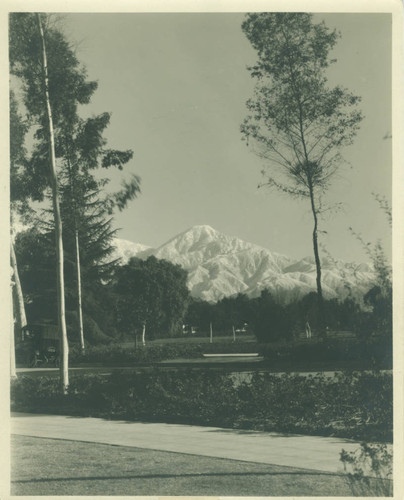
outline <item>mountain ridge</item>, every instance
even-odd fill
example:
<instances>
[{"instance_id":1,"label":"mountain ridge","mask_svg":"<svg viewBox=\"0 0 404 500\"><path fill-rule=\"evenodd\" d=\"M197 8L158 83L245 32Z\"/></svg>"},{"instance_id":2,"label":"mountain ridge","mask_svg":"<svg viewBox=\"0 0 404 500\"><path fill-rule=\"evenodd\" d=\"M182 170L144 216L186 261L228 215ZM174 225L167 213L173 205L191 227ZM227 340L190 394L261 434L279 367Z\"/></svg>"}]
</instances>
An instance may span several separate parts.
<instances>
[{"instance_id":1,"label":"mountain ridge","mask_svg":"<svg viewBox=\"0 0 404 500\"><path fill-rule=\"evenodd\" d=\"M258 296L264 288L268 288L278 302L289 302L300 298L312 291L316 291L316 271L313 257L307 256L301 259L293 259L287 256L273 252L265 248L222 233L207 225L197 225L183 231L156 248L119 239L114 240L115 251L114 258L119 257L124 264L133 256L144 259L151 255L179 265L188 271L188 286L192 296L211 302L216 302L224 297L234 296L241 292L251 297ZM352 263L334 260L325 256L322 260L323 288L325 298L343 298L348 295L349 290L354 294L363 294L370 288L374 278L374 273L370 265Z\"/></svg>"}]
</instances>

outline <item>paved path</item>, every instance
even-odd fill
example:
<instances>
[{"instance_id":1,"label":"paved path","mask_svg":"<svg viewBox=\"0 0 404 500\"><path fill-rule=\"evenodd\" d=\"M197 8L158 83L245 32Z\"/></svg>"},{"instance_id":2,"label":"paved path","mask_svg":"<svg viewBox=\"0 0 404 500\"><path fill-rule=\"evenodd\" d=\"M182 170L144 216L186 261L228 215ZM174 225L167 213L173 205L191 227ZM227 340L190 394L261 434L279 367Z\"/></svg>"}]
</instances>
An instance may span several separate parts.
<instances>
[{"instance_id":1,"label":"paved path","mask_svg":"<svg viewBox=\"0 0 404 500\"><path fill-rule=\"evenodd\" d=\"M98 418L82 418L63 416L14 413L11 420L11 429L13 434L40 437L92 442L190 454L309 469L331 472L341 472L342 468L339 459L339 454L342 448L348 451L352 451L358 448L359 444L346 439L312 436L288 435L281 434L173 424L128 422L124 421L110 421Z\"/></svg>"}]
</instances>

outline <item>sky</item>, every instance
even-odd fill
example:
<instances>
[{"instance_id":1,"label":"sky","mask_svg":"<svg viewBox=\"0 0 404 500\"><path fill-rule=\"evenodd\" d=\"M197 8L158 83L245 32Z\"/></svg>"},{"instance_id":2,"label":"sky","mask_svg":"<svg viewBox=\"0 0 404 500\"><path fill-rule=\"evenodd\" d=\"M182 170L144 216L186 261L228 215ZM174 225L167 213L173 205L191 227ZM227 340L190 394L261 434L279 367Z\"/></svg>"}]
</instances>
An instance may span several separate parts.
<instances>
[{"instance_id":1,"label":"sky","mask_svg":"<svg viewBox=\"0 0 404 500\"><path fill-rule=\"evenodd\" d=\"M136 174L142 178L142 193L126 210L115 217L118 237L156 247L194 225L207 224L222 232L295 258L312 254L312 217L307 200L295 200L275 191L257 187L262 180L261 171L265 165L241 139L240 125L247 113L245 103L252 94L254 83L246 67L256 62L256 54L240 28L245 14L231 13L157 13L123 14L64 14L65 33L77 46L78 59L86 66L89 78L97 80L99 86L90 103L82 110L85 116L109 111L113 114L106 135L110 147L134 150L134 158L126 167L125 175ZM362 246L349 231L350 226L367 241L375 242L380 238L388 255L391 251L390 229L387 219L372 195L372 191L391 200L391 23L390 14L315 14L315 21L324 20L328 27L339 30L342 36L332 54L338 60L328 71L329 85L342 85L362 98L361 109L365 117L353 145L342 151L347 163L342 166L325 199L331 203L343 202L343 210L328 215L321 225L321 242L333 257L350 261L362 261L367 259ZM123 173L111 171L112 187L118 187Z\"/></svg>"}]
</instances>

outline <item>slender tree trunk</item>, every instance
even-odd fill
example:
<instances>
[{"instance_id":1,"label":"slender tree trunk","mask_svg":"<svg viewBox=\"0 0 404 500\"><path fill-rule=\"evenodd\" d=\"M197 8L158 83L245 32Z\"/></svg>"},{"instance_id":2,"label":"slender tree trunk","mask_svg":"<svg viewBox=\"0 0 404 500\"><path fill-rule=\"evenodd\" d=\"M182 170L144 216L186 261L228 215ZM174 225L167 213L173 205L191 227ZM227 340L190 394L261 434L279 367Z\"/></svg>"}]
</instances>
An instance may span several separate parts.
<instances>
[{"instance_id":1,"label":"slender tree trunk","mask_svg":"<svg viewBox=\"0 0 404 500\"><path fill-rule=\"evenodd\" d=\"M142 345L145 346L146 344L145 338L146 334L146 322L143 322L142 335Z\"/></svg>"},{"instance_id":2,"label":"slender tree trunk","mask_svg":"<svg viewBox=\"0 0 404 500\"><path fill-rule=\"evenodd\" d=\"M210 323L210 343L213 343L213 334L212 323Z\"/></svg>"},{"instance_id":3,"label":"slender tree trunk","mask_svg":"<svg viewBox=\"0 0 404 500\"><path fill-rule=\"evenodd\" d=\"M310 198L311 206L314 222L312 237L314 254L316 267L316 275L317 293L319 312L320 330L322 337L325 331L324 312L324 305L322 289L321 276L321 264L319 255L318 244L318 220L317 211L315 205L313 188L310 183Z\"/></svg>"},{"instance_id":4,"label":"slender tree trunk","mask_svg":"<svg viewBox=\"0 0 404 500\"><path fill-rule=\"evenodd\" d=\"M77 225L77 210L75 190L74 180L74 176L71 165L69 156L67 160L68 167L70 187L72 197L73 211L74 220L75 238L76 267L77 287L77 303L79 319L79 329L81 350L82 354L85 354L84 331L83 324L82 299L81 274L80 256L79 237Z\"/></svg>"},{"instance_id":5,"label":"slender tree trunk","mask_svg":"<svg viewBox=\"0 0 404 500\"><path fill-rule=\"evenodd\" d=\"M10 285L10 307L11 311L10 320L10 378L17 378L15 359L15 343L14 322L13 299L13 295L14 281L12 277Z\"/></svg>"},{"instance_id":6,"label":"slender tree trunk","mask_svg":"<svg viewBox=\"0 0 404 500\"><path fill-rule=\"evenodd\" d=\"M49 96L49 91L47 59L45 39L40 14L36 14L42 43L43 61L43 72L49 131L50 157L50 177L52 192L53 209L55 226L55 234L57 265L57 287L58 317L60 340L61 361L60 366L60 381L63 392L67 394L67 390L69 383L68 360L69 351L65 314L64 277L64 262L62 232L62 224L60 212L58 185L56 166L55 146L52 113Z\"/></svg>"},{"instance_id":7,"label":"slender tree trunk","mask_svg":"<svg viewBox=\"0 0 404 500\"><path fill-rule=\"evenodd\" d=\"M15 315L17 323L18 332L21 332L21 329L27 325L24 301L23 296L21 285L19 277L18 268L14 247L13 237L11 237L10 247L11 263L13 271L13 278L14 284L13 289L13 293L16 312L17 314Z\"/></svg>"},{"instance_id":8,"label":"slender tree trunk","mask_svg":"<svg viewBox=\"0 0 404 500\"><path fill-rule=\"evenodd\" d=\"M78 303L79 322L80 336L81 350L83 355L85 353L85 349L84 334L83 325L82 302L81 274L80 260L79 243L78 231L76 228L75 233L75 237L76 259L77 283Z\"/></svg>"},{"instance_id":9,"label":"slender tree trunk","mask_svg":"<svg viewBox=\"0 0 404 500\"><path fill-rule=\"evenodd\" d=\"M232 328L233 334L233 342L234 342L236 341L235 328L233 324Z\"/></svg>"}]
</instances>

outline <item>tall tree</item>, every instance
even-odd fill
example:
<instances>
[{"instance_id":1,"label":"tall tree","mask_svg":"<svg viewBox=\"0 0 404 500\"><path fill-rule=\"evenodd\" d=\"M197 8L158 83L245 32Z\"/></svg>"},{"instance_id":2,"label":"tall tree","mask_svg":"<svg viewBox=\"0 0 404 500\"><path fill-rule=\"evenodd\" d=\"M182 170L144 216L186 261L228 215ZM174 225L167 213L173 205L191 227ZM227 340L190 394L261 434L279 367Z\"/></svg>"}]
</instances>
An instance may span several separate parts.
<instances>
[{"instance_id":1,"label":"tall tree","mask_svg":"<svg viewBox=\"0 0 404 500\"><path fill-rule=\"evenodd\" d=\"M352 143L362 117L356 106L361 99L339 86L330 89L327 85L326 70L332 61L328 55L336 43L339 36L336 31L331 31L322 23L315 24L310 13L255 13L247 15L241 28L258 54L258 60L255 66L249 68L252 77L257 79L254 95L247 103L249 114L242 125L241 130L244 138L253 145L257 154L268 162L263 173L266 179L265 184L291 196L308 200L313 218L312 242L316 268L317 293L320 311L323 311L323 297L321 279L321 264L318 246L319 217L323 210L322 196L328 189L335 174L341 163L341 148Z\"/></svg>"},{"instance_id":2,"label":"tall tree","mask_svg":"<svg viewBox=\"0 0 404 500\"><path fill-rule=\"evenodd\" d=\"M46 112L48 120L48 134L47 141L49 145L49 152L50 180L52 192L53 211L54 217L57 266L57 289L58 311L58 321L60 333L61 361L60 367L61 383L63 391L67 391L69 383L68 360L68 354L69 350L66 325L65 314L64 279L64 261L62 231L62 222L60 214L60 210L59 193L56 166L55 143L52 109L49 94L49 81L47 56L45 36L42 24L41 15L37 13L37 19L42 47L42 57L43 89L46 106Z\"/></svg>"},{"instance_id":3,"label":"tall tree","mask_svg":"<svg viewBox=\"0 0 404 500\"><path fill-rule=\"evenodd\" d=\"M146 328L151 335L160 336L174 336L180 334L189 302L189 291L187 285L187 272L180 267L164 260L157 259L153 255L144 261L133 257L128 264L117 269L115 279L115 291L117 295L117 301L118 323L122 330L129 334L135 329L141 330L144 337Z\"/></svg>"},{"instance_id":4,"label":"tall tree","mask_svg":"<svg viewBox=\"0 0 404 500\"><path fill-rule=\"evenodd\" d=\"M18 112L18 105L15 97L14 92L10 91L9 107L10 125L10 222L11 231L10 240L10 256L13 273L12 299L13 307L13 319L15 316L16 329L18 333L27 323L23 294L19 274L18 265L15 253L14 242L15 235L14 228L15 218L19 216L26 215L29 211L26 194L27 188L24 181L23 171L26 160L26 151L24 146L26 133L28 128L22 117ZM11 351L12 357L12 364L14 376L16 377L14 347ZM14 345L14 340L15 332L13 323L12 334L12 342Z\"/></svg>"},{"instance_id":5,"label":"tall tree","mask_svg":"<svg viewBox=\"0 0 404 500\"><path fill-rule=\"evenodd\" d=\"M24 102L28 115L36 124L34 152L26 172L27 177L35 178L36 192L30 192L32 198L42 199L45 189L51 187L55 230L55 244L57 259L56 273L57 279L58 317L62 362L60 366L60 377L62 389L65 393L69 384L68 371L68 346L65 314L62 224L60 215L59 198L55 145L55 136L64 125L64 120L76 113L78 103L87 103L96 85L93 81L87 83L84 72L61 32L49 24L50 17L46 15L26 13L10 14L9 32L10 36L10 67L12 74L20 78L23 84Z\"/></svg>"},{"instance_id":6,"label":"tall tree","mask_svg":"<svg viewBox=\"0 0 404 500\"><path fill-rule=\"evenodd\" d=\"M72 230L71 238L74 243L74 256L76 280L76 296L81 349L83 353L85 349L82 302L82 278L80 252L80 242L86 232L92 229L85 222L87 208L98 204L94 197L94 193L99 191L101 186L105 186L107 179L97 181L90 171L101 167L106 169L114 166L121 170L126 163L133 158L133 150L119 151L105 148L106 142L102 134L109 123L110 113L104 113L98 116L84 120L74 116L67 125L60 136L57 151L63 162L63 176L64 188L62 192L65 200L62 216L68 221ZM133 175L130 182L125 181L122 189L107 196L102 196L105 208L100 211L112 213L116 207L120 210L124 209L129 201L135 198L140 191L140 178ZM107 242L112 236L112 232L104 231L104 237Z\"/></svg>"}]
</instances>

